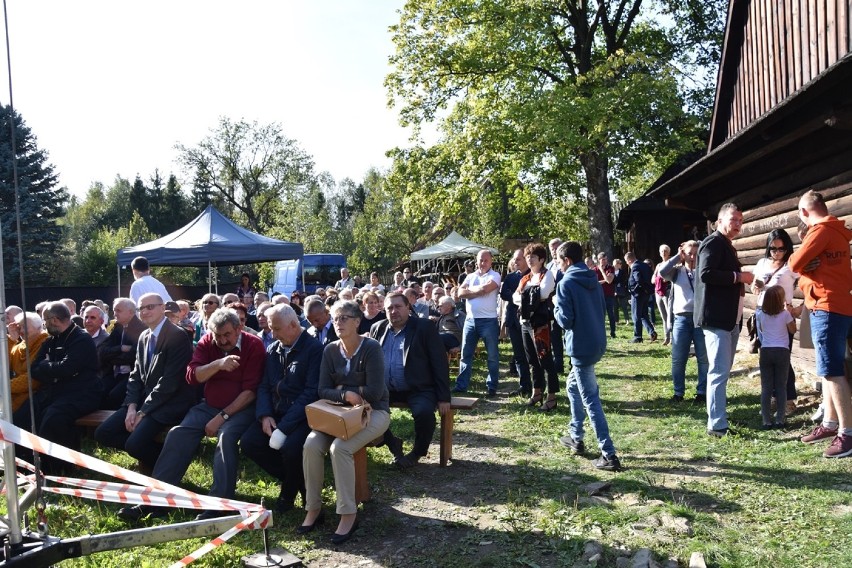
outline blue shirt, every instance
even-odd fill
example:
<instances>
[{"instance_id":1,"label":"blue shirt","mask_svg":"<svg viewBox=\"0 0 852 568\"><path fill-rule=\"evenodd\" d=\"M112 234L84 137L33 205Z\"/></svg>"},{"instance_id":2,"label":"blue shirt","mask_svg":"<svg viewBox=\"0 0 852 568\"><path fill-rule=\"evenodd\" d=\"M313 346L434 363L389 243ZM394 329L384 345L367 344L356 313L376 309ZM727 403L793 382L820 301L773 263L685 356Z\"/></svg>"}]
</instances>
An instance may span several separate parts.
<instances>
[{"instance_id":1,"label":"blue shirt","mask_svg":"<svg viewBox=\"0 0 852 568\"><path fill-rule=\"evenodd\" d=\"M385 361L385 380L386 384L390 390L399 391L405 391L410 390L405 379L403 355L405 335L405 326L399 332L395 332L392 327L388 330L385 342L382 347Z\"/></svg>"}]
</instances>

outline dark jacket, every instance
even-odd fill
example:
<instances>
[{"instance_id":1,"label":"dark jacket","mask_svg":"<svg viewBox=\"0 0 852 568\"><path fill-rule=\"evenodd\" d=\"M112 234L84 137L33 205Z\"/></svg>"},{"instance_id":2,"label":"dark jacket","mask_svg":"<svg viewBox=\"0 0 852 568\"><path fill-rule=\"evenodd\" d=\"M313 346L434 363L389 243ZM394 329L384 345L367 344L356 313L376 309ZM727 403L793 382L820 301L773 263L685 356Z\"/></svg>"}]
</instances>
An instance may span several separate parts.
<instances>
[{"instance_id":1,"label":"dark jacket","mask_svg":"<svg viewBox=\"0 0 852 568\"><path fill-rule=\"evenodd\" d=\"M630 274L628 280L628 292L635 297L644 296L649 296L653 293L652 274L651 268L645 263L637 259L631 266Z\"/></svg>"},{"instance_id":2,"label":"dark jacket","mask_svg":"<svg viewBox=\"0 0 852 568\"><path fill-rule=\"evenodd\" d=\"M615 286L615 292L617 297L624 297L628 295L628 290L629 268L624 265L622 268L616 271L617 273L613 282Z\"/></svg>"},{"instance_id":3,"label":"dark jacket","mask_svg":"<svg viewBox=\"0 0 852 568\"><path fill-rule=\"evenodd\" d=\"M321 343L322 346L328 345L330 343L337 340L338 338L333 324L330 325L324 342ZM314 326L310 325L307 328L308 334L315 339L319 341L320 333Z\"/></svg>"},{"instance_id":4,"label":"dark jacket","mask_svg":"<svg viewBox=\"0 0 852 568\"><path fill-rule=\"evenodd\" d=\"M277 429L288 435L292 433L300 426L306 423L305 406L318 400L318 380L323 348L318 341L303 331L285 357L284 349L280 341L275 341L267 351L264 374L257 391L256 414L258 419L268 416L277 421Z\"/></svg>"},{"instance_id":5,"label":"dark jacket","mask_svg":"<svg viewBox=\"0 0 852 568\"><path fill-rule=\"evenodd\" d=\"M158 336L152 360L148 362L147 351L151 335L150 329L146 329L139 338L136 351L137 355L134 366L129 377L124 405L136 404L138 410L164 424L174 424L179 423L196 400L196 391L185 379L187 365L192 357L192 341L185 331L166 320L163 325Z\"/></svg>"},{"instance_id":6,"label":"dark jacket","mask_svg":"<svg viewBox=\"0 0 852 568\"><path fill-rule=\"evenodd\" d=\"M58 336L52 336L44 341L31 367L31 377L41 383L40 397L47 402L66 396L76 397L92 397L99 400L102 388L98 375L98 363L97 352L94 342L87 332L76 325L72 325Z\"/></svg>"},{"instance_id":7,"label":"dark jacket","mask_svg":"<svg viewBox=\"0 0 852 568\"><path fill-rule=\"evenodd\" d=\"M412 391L434 390L438 402L451 402L451 397L449 382L449 370L446 350L438 334L437 328L434 323L428 320L409 316L405 329L405 336L403 348L403 364L405 372L405 380ZM386 339L390 322L386 320L377 323L371 328L370 336L383 345Z\"/></svg>"},{"instance_id":8,"label":"dark jacket","mask_svg":"<svg viewBox=\"0 0 852 568\"><path fill-rule=\"evenodd\" d=\"M98 349L102 368L104 372L112 371L112 367L119 365L125 365L133 367L136 357L136 347L140 336L147 328L135 314L125 329L121 324L116 322L108 339L102 343ZM132 348L126 352L122 350L122 345L128 345Z\"/></svg>"},{"instance_id":9,"label":"dark jacket","mask_svg":"<svg viewBox=\"0 0 852 568\"><path fill-rule=\"evenodd\" d=\"M741 266L736 251L728 238L716 231L701 242L698 252L696 270L694 308L693 318L695 326L717 328L728 331L733 330L737 322L739 303L743 285L734 281L734 273L741 273Z\"/></svg>"},{"instance_id":10,"label":"dark jacket","mask_svg":"<svg viewBox=\"0 0 852 568\"><path fill-rule=\"evenodd\" d=\"M517 289L524 274L519 271L515 271L506 275L501 282L499 296L506 302L505 311L505 320L507 324L519 325L517 314L517 306L513 301L513 294Z\"/></svg>"}]
</instances>

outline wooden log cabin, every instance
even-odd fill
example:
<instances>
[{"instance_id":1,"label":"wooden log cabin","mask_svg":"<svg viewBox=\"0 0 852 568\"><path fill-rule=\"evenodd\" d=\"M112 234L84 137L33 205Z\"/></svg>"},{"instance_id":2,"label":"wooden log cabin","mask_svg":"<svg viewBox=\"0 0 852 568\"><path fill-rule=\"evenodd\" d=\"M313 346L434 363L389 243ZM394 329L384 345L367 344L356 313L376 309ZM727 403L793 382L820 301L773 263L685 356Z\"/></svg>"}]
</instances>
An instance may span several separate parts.
<instances>
[{"instance_id":1,"label":"wooden log cabin","mask_svg":"<svg viewBox=\"0 0 852 568\"><path fill-rule=\"evenodd\" d=\"M618 227L626 229L637 251L654 251L661 242L661 226L666 227L668 243L673 248L696 232L694 220L697 215L706 223L702 236L713 230L713 222L722 203L735 202L744 212L743 232L733 243L746 270L750 270L763 254L768 233L778 227L788 232L797 246L800 242L796 233L798 197L809 188L823 193L832 214L852 225L852 27L852 0L734 0L730 2L707 153L677 174L661 177L638 202L639 206L623 210ZM802 369L813 369L813 351L799 349L796 341L793 361ZM754 309L755 297L749 294L746 299L746 315ZM657 204L651 215L646 212L648 201Z\"/></svg>"}]
</instances>

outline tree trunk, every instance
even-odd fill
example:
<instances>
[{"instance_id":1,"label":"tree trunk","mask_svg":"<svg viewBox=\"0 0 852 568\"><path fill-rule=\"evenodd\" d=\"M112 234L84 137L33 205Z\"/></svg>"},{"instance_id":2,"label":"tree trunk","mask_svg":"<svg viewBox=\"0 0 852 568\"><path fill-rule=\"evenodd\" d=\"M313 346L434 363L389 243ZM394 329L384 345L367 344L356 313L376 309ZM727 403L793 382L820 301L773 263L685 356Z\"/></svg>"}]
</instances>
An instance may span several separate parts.
<instances>
[{"instance_id":1,"label":"tree trunk","mask_svg":"<svg viewBox=\"0 0 852 568\"><path fill-rule=\"evenodd\" d=\"M594 256L599 252L606 252L609 257L613 259L613 234L612 211L608 180L608 159L602 151L598 151L580 155L579 158L585 172L587 183L587 203L590 226L590 245L592 250L586 251L588 256Z\"/></svg>"}]
</instances>

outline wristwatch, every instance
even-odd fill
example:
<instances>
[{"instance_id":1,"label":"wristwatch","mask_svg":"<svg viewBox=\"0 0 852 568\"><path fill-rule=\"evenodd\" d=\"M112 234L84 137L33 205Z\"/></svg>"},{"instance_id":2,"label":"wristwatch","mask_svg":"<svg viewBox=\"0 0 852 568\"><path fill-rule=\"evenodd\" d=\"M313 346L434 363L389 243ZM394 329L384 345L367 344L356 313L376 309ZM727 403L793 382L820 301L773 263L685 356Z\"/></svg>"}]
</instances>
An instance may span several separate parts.
<instances>
[{"instance_id":1,"label":"wristwatch","mask_svg":"<svg viewBox=\"0 0 852 568\"><path fill-rule=\"evenodd\" d=\"M229 420L230 416L225 410L221 410L223 411L220 411L219 415L222 416L225 421Z\"/></svg>"}]
</instances>

